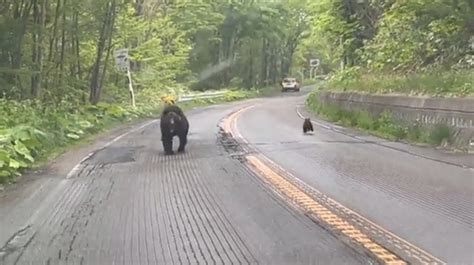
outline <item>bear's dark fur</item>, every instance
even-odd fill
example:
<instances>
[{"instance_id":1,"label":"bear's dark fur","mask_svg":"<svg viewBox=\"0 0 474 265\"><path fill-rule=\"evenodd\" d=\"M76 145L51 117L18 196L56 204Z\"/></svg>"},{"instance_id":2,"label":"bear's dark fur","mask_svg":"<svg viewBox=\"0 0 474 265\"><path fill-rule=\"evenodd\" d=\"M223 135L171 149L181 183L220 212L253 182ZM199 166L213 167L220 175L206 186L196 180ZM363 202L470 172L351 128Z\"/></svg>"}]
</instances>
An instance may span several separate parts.
<instances>
[{"instance_id":1,"label":"bear's dark fur","mask_svg":"<svg viewBox=\"0 0 474 265\"><path fill-rule=\"evenodd\" d=\"M172 145L173 140L174 136L178 136L180 141L179 145L178 152L184 152L187 142L187 138L189 127L189 123L186 117L183 112L178 106L174 105L168 105L163 111L161 116L160 125L162 137L161 139L166 156L173 154Z\"/></svg>"},{"instance_id":2,"label":"bear's dark fur","mask_svg":"<svg viewBox=\"0 0 474 265\"><path fill-rule=\"evenodd\" d=\"M310 118L306 118L304 119L303 128L303 133L305 133L305 134L310 131L313 132L313 126L311 122Z\"/></svg>"}]
</instances>

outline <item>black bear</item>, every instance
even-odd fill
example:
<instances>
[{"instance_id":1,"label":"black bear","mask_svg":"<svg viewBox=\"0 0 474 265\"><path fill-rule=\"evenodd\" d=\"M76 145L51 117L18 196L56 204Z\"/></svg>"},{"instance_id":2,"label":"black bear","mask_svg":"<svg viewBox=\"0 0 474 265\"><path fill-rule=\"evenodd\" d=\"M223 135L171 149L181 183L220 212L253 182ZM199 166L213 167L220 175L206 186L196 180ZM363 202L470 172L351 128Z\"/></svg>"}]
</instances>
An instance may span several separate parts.
<instances>
[{"instance_id":1,"label":"black bear","mask_svg":"<svg viewBox=\"0 0 474 265\"><path fill-rule=\"evenodd\" d=\"M303 133L305 134L310 131L313 132L313 126L311 122L310 118L306 118L304 119L303 128Z\"/></svg>"},{"instance_id":2,"label":"black bear","mask_svg":"<svg viewBox=\"0 0 474 265\"><path fill-rule=\"evenodd\" d=\"M170 105L165 107L162 113L160 122L160 126L161 130L163 147L166 155L170 155L173 154L172 145L174 136L178 136L180 141L179 145L178 152L185 152L185 146L187 143L187 138L189 127L189 123L186 117L183 112L178 106L174 105Z\"/></svg>"}]
</instances>

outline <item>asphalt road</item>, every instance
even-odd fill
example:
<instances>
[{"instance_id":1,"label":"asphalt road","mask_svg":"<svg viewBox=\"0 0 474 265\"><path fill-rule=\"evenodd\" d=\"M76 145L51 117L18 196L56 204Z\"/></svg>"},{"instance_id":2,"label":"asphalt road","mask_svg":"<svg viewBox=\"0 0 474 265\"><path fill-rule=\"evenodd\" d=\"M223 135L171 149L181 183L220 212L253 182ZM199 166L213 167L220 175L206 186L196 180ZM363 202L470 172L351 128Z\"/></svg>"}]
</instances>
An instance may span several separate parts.
<instances>
[{"instance_id":1,"label":"asphalt road","mask_svg":"<svg viewBox=\"0 0 474 265\"><path fill-rule=\"evenodd\" d=\"M474 213L474 156L445 154L430 149L413 147L405 144L389 142L324 122L311 115L304 107L305 96L295 94L291 97L281 97L265 100L242 114L237 125L242 136L259 151L290 172L299 179L393 233L449 264L474 264L474 233L473 229ZM311 117L315 125L315 135L303 135L301 117Z\"/></svg>"},{"instance_id":2,"label":"asphalt road","mask_svg":"<svg viewBox=\"0 0 474 265\"><path fill-rule=\"evenodd\" d=\"M224 116L239 108L241 104L234 104L207 108L189 112L190 127L189 146L185 154L168 157L163 155L158 122L150 122L120 129L90 145L64 155L41 172L30 174L0 195L0 264L368 264L373 263L368 257L357 252L314 223L302 213L288 206L241 163L230 156L219 143L217 125Z\"/></svg>"},{"instance_id":3,"label":"asphalt road","mask_svg":"<svg viewBox=\"0 0 474 265\"><path fill-rule=\"evenodd\" d=\"M277 97L211 107L188 112L190 131L188 148L185 154L168 157L163 155L158 122L152 121L120 128L90 144L63 155L42 171L25 176L20 182L0 194L0 264L374 264L373 260L329 232L300 211L290 206L256 175L231 155L221 144L217 124L227 115L250 104L256 106L242 113L237 124L238 129L251 145L306 183L392 232L450 264L473 264L473 170L455 165L471 166L471 157L456 157L400 144L386 142L332 126L321 121L313 136L304 136L301 132L301 122L295 108L304 102L304 93L290 93ZM301 115L308 115L303 108L298 108Z\"/></svg>"}]
</instances>

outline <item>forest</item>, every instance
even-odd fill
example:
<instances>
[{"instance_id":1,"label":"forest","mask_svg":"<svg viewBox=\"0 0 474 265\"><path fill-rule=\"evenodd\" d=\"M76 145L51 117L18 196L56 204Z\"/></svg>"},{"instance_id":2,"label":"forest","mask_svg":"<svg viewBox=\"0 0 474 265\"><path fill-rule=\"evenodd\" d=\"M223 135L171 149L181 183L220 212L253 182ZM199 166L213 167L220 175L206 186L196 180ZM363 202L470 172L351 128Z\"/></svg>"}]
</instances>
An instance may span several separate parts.
<instances>
[{"instance_id":1,"label":"forest","mask_svg":"<svg viewBox=\"0 0 474 265\"><path fill-rule=\"evenodd\" d=\"M0 0L0 182L9 181L23 169L78 140L115 124L152 114L159 108L161 95L179 94L192 90L200 91L230 88L236 91L251 91L267 87L275 87L286 75L308 80L310 59L319 59L321 63L316 74L330 77L325 87L332 89L366 90L370 92L398 91L465 96L474 94L474 1L468 0L181 0ZM137 96L137 108L128 107L128 80L126 75L115 67L115 51L124 48L129 50L132 80Z\"/></svg>"}]
</instances>

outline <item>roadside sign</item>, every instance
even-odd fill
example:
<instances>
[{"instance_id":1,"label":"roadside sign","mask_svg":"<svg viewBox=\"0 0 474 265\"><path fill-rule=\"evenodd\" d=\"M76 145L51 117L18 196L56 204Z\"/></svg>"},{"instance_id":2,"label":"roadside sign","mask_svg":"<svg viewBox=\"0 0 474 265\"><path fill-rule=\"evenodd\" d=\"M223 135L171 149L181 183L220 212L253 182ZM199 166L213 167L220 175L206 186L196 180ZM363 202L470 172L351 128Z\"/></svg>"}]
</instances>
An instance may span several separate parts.
<instances>
[{"instance_id":1,"label":"roadside sign","mask_svg":"<svg viewBox=\"0 0 474 265\"><path fill-rule=\"evenodd\" d=\"M320 60L318 59L311 59L310 62L310 67L318 67L320 63Z\"/></svg>"},{"instance_id":2,"label":"roadside sign","mask_svg":"<svg viewBox=\"0 0 474 265\"><path fill-rule=\"evenodd\" d=\"M119 70L124 72L129 71L130 66L128 53L128 49L120 49L115 52L116 65Z\"/></svg>"},{"instance_id":3,"label":"roadside sign","mask_svg":"<svg viewBox=\"0 0 474 265\"><path fill-rule=\"evenodd\" d=\"M130 64L128 52L128 49L120 49L115 51L116 67L117 67L119 71L126 72L129 83L128 81L128 85L130 96L131 104L135 109L135 98L132 81L132 78L130 70Z\"/></svg>"}]
</instances>

